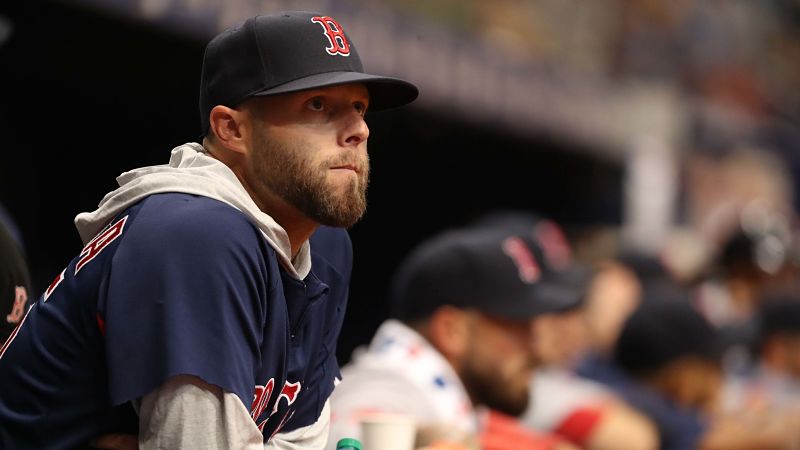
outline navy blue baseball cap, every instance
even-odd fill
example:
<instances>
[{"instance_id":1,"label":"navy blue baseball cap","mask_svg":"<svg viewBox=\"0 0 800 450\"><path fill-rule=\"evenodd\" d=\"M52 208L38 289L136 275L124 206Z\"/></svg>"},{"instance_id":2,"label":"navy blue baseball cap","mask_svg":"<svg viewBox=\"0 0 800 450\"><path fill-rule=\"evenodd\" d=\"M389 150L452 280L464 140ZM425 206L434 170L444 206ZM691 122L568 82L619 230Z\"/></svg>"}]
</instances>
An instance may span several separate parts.
<instances>
[{"instance_id":1,"label":"navy blue baseball cap","mask_svg":"<svg viewBox=\"0 0 800 450\"><path fill-rule=\"evenodd\" d=\"M589 275L588 270L580 266L573 259L573 250L562 227L553 220L528 211L508 209L499 209L484 214L472 222L471 227L494 229L519 236L533 241L533 246L537 249L541 249L544 254L544 261L552 271L574 271L577 277L577 272L582 272L585 276Z\"/></svg>"},{"instance_id":2,"label":"navy blue baseball cap","mask_svg":"<svg viewBox=\"0 0 800 450\"><path fill-rule=\"evenodd\" d=\"M321 13L290 11L252 17L239 24L225 30L210 41L205 50L201 75L200 102L201 124L203 135L208 134L210 110L217 105L234 107L250 97L274 95L356 82L365 85L370 95L369 111L383 110L408 104L418 96L418 89L409 82L396 78L365 73L356 48L338 21Z\"/></svg>"},{"instance_id":3,"label":"navy blue baseball cap","mask_svg":"<svg viewBox=\"0 0 800 450\"><path fill-rule=\"evenodd\" d=\"M652 286L644 285L643 301L626 321L617 341L612 355L615 363L625 370L633 374L644 375L657 371L679 358L691 356L714 362L720 361L725 349L724 336L702 314L692 303L691 292L684 287L674 284L657 283Z\"/></svg>"},{"instance_id":4,"label":"navy blue baseball cap","mask_svg":"<svg viewBox=\"0 0 800 450\"><path fill-rule=\"evenodd\" d=\"M390 316L408 322L428 317L438 308L445 305L466 309L473 309L489 315L515 320L527 320L540 314L564 312L579 306L585 294L585 278L575 277L575 272L555 272L544 263L541 249L531 240L499 230L484 228L467 228L446 231L427 240L414 249L400 265L393 280L390 295Z\"/></svg>"}]
</instances>

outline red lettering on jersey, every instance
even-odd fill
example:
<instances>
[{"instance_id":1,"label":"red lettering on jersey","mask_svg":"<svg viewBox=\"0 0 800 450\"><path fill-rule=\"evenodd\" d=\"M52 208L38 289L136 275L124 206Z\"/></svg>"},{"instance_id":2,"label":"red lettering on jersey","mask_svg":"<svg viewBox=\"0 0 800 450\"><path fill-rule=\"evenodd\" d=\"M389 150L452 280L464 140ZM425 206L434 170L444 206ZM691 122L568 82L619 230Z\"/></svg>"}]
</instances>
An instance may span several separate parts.
<instances>
[{"instance_id":1,"label":"red lettering on jersey","mask_svg":"<svg viewBox=\"0 0 800 450\"><path fill-rule=\"evenodd\" d=\"M522 239L516 236L510 236L503 241L502 246L504 253L509 256L517 267L520 278L524 283L534 283L540 278L541 270L532 252Z\"/></svg>"},{"instance_id":2,"label":"red lettering on jersey","mask_svg":"<svg viewBox=\"0 0 800 450\"><path fill-rule=\"evenodd\" d=\"M339 23L329 16L318 16L311 18L312 22L318 23L324 28L324 33L328 40L330 45L326 50L329 55L336 55L349 56L350 52L350 45L344 33L343 29L339 24Z\"/></svg>"},{"instance_id":3,"label":"red lettering on jersey","mask_svg":"<svg viewBox=\"0 0 800 450\"><path fill-rule=\"evenodd\" d=\"M301 382L290 383L286 381L280 392L275 402L269 417L256 424L262 432L266 424L278 410L281 399L284 398L287 400L287 406L292 405L297 398L301 388ZM266 386L256 386L256 392L251 410L251 414L254 420L257 420L260 415L263 411L267 404L268 400L271 396L275 383L272 377ZM279 425L276 429L276 432L283 426L287 419L287 412Z\"/></svg>"},{"instance_id":4,"label":"red lettering on jersey","mask_svg":"<svg viewBox=\"0 0 800 450\"><path fill-rule=\"evenodd\" d=\"M6 316L6 320L8 323L12 323L16 324L21 320L24 314L24 307L27 301L27 292L25 287L21 286L15 286L15 296L13 305L11 313Z\"/></svg>"},{"instance_id":5,"label":"red lettering on jersey","mask_svg":"<svg viewBox=\"0 0 800 450\"><path fill-rule=\"evenodd\" d=\"M66 269L64 269L54 280L46 290L43 297L43 302L46 302L52 293L64 279Z\"/></svg>"},{"instance_id":6,"label":"red lettering on jersey","mask_svg":"<svg viewBox=\"0 0 800 450\"><path fill-rule=\"evenodd\" d=\"M80 269L93 259L107 246L120 236L128 216L125 216L109 227L97 236L89 243L84 248L81 253L81 258L76 265L75 272L76 276Z\"/></svg>"},{"instance_id":7,"label":"red lettering on jersey","mask_svg":"<svg viewBox=\"0 0 800 450\"><path fill-rule=\"evenodd\" d=\"M287 402L287 406L293 404L297 397L301 389L301 385L300 382L291 383L286 380L284 387L283 387L276 403L277 404L281 398L286 398Z\"/></svg>"},{"instance_id":8,"label":"red lettering on jersey","mask_svg":"<svg viewBox=\"0 0 800 450\"><path fill-rule=\"evenodd\" d=\"M272 394L274 388L275 382L274 378L270 378L265 386L256 385L255 390L254 399L251 408L251 415L254 420L257 420L266 407L268 401Z\"/></svg>"}]
</instances>

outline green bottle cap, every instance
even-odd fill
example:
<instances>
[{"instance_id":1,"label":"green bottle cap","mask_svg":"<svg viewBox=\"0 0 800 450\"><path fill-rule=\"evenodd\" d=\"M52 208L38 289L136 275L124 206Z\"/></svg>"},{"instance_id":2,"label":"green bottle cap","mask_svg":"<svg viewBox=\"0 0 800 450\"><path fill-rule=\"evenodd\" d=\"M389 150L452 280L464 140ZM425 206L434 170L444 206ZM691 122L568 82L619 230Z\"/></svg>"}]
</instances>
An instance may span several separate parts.
<instances>
[{"instance_id":1,"label":"green bottle cap","mask_svg":"<svg viewBox=\"0 0 800 450\"><path fill-rule=\"evenodd\" d=\"M343 438L338 441L336 447L337 450L362 450L362 446L359 440L351 438Z\"/></svg>"}]
</instances>

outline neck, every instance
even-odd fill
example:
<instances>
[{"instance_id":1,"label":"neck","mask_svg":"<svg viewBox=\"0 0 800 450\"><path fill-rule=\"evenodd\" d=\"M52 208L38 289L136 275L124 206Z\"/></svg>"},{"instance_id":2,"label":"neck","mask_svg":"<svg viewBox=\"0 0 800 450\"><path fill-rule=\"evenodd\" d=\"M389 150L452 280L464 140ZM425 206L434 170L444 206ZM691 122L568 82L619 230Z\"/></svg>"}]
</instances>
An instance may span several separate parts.
<instances>
[{"instance_id":1,"label":"neck","mask_svg":"<svg viewBox=\"0 0 800 450\"><path fill-rule=\"evenodd\" d=\"M281 198L268 191L256 191L247 180L242 167L242 155L231 155L219 149L211 142L205 140L204 145L211 156L221 161L231 169L254 202L259 209L273 218L286 232L290 241L291 253L291 259L296 256L304 242L308 240L319 224L304 215L294 207L286 202Z\"/></svg>"},{"instance_id":2,"label":"neck","mask_svg":"<svg viewBox=\"0 0 800 450\"><path fill-rule=\"evenodd\" d=\"M292 259L296 256L303 243L308 240L316 229L318 224L297 211L297 210L281 201L282 205L286 208L274 208L266 209L259 204L259 206L263 211L271 216L286 232L290 242Z\"/></svg>"}]
</instances>

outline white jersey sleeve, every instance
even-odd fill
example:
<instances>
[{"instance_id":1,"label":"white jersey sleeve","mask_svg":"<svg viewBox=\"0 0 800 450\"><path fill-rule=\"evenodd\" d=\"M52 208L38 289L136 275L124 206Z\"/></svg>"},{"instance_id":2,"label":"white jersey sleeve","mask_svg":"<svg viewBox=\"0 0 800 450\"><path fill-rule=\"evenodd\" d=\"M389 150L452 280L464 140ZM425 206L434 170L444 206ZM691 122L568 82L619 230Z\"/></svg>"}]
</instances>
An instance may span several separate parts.
<instances>
[{"instance_id":1,"label":"white jersey sleeve","mask_svg":"<svg viewBox=\"0 0 800 450\"><path fill-rule=\"evenodd\" d=\"M330 426L330 400L327 400L316 423L287 432L278 432L270 441L265 444L265 450L322 450L325 446L328 439Z\"/></svg>"},{"instance_id":2,"label":"white jersey sleeve","mask_svg":"<svg viewBox=\"0 0 800 450\"><path fill-rule=\"evenodd\" d=\"M159 388L143 397L138 405L140 427L139 434L139 446L141 450L173 448L189 448L198 450L223 448L249 450L263 450L263 436L238 396L228 392L217 386L209 384L194 376L183 375L172 377Z\"/></svg>"}]
</instances>

